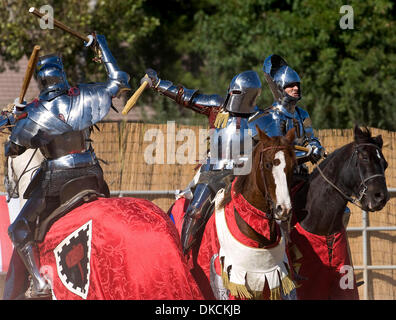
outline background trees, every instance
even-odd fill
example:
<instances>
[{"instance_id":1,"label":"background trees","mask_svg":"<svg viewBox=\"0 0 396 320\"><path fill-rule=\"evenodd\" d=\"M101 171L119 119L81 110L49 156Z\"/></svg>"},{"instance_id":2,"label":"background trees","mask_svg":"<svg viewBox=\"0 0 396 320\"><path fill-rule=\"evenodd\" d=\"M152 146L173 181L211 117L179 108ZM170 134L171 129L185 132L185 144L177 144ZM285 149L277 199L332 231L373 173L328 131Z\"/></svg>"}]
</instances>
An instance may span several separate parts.
<instances>
[{"instance_id":1,"label":"background trees","mask_svg":"<svg viewBox=\"0 0 396 320\"><path fill-rule=\"evenodd\" d=\"M396 10L391 0L365 1L347 1L353 9L354 28L343 30L339 24L341 17L340 8L346 1L295 0L282 1L264 0L226 1L214 0L194 1L170 0L161 2L146 0L81 1L73 0L58 1L54 0L47 3L54 7L55 17L76 29L86 33L94 30L105 35L114 54L121 67L131 75L131 87L136 89L145 69L151 67L157 70L160 77L193 88L199 88L202 92L225 94L230 81L235 74L248 69L252 69L262 74L262 64L265 57L274 52L283 56L302 78L303 99L300 104L310 112L315 128L347 128L356 123L391 130L396 130L396 115L394 103L394 90L396 86L396 35L394 31ZM3 63L11 65L24 54L29 56L34 44L39 44L48 52L59 51L64 55L67 72L72 81L99 81L103 73L100 65L88 62L94 53L82 47L81 41L57 30L41 30L36 18L26 13L30 6L41 7L40 1L31 1L27 4L19 1L1 0L5 10L0 10L0 53ZM199 121L202 117L179 107L165 98L146 91L139 103L148 103L156 109L158 115L155 120L178 119L189 123ZM258 102L262 108L272 104L272 97L262 76L263 93Z\"/></svg>"}]
</instances>

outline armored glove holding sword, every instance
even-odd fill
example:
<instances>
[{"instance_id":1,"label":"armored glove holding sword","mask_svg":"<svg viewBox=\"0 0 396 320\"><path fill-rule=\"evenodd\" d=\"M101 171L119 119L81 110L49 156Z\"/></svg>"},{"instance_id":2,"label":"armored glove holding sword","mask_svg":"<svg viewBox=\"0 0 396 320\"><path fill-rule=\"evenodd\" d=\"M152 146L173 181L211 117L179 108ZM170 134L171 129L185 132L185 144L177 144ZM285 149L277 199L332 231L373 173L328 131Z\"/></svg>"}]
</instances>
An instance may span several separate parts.
<instances>
[{"instance_id":1,"label":"armored glove holding sword","mask_svg":"<svg viewBox=\"0 0 396 320\"><path fill-rule=\"evenodd\" d=\"M108 47L104 35L93 35L83 37L86 41L85 45L96 48L100 55L100 59L104 64L109 78L105 83L80 84L76 87L71 87L68 82L60 55L52 54L40 57L35 70L40 91L38 99L26 105L20 113L5 148L5 156L16 156L22 153L28 148L39 148L45 158L40 168L32 180L24 195L28 200L15 220L8 229L9 235L31 278L30 288L26 293L27 298L47 297L51 291L49 285L39 272L39 259L36 242L44 239L45 233L56 219L82 203L88 198L84 190L90 190L97 195L109 197L109 189L103 177L103 172L94 153L89 137L93 126L107 115L112 104L112 98L119 96L120 92L130 89L128 74L120 70ZM44 228L36 227L45 221ZM57 215L50 219L56 211Z\"/></svg>"}]
</instances>

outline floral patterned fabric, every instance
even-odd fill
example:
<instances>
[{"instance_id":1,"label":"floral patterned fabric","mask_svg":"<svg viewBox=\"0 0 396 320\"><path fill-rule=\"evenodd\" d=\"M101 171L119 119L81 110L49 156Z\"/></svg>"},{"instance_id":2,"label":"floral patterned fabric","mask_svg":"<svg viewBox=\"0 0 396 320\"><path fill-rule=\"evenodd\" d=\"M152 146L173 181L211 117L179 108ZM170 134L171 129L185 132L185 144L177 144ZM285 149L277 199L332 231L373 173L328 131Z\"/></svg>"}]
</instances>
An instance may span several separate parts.
<instances>
[{"instance_id":1,"label":"floral patterned fabric","mask_svg":"<svg viewBox=\"0 0 396 320\"><path fill-rule=\"evenodd\" d=\"M89 260L90 272L88 293L85 299L115 299L119 300L136 299L163 300L186 299L203 299L202 294L190 272L185 259L181 251L181 246L178 234L172 221L162 210L147 200L130 198L113 198L107 199L101 198L96 201L82 205L57 221L48 232L44 241L40 246L41 265L52 272L54 294L56 299L83 299L69 290L59 277L59 267L56 263L54 249L65 239L77 229L91 221L92 230L91 249ZM66 261L72 263L82 270L77 257L82 254L82 250L79 246L76 254Z\"/></svg>"}]
</instances>

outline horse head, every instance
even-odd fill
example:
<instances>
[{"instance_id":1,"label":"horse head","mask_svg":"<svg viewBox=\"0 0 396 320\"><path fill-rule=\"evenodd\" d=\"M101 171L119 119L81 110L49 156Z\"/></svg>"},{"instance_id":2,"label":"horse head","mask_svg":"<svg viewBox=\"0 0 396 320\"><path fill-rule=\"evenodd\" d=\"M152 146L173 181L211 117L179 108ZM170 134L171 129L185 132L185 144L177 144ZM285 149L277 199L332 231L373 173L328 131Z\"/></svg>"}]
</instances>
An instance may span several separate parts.
<instances>
[{"instance_id":1,"label":"horse head","mask_svg":"<svg viewBox=\"0 0 396 320\"><path fill-rule=\"evenodd\" d=\"M254 175L256 183L252 185L257 187L266 203L262 205L273 214L274 218L283 221L288 219L291 211L291 200L289 192L292 180L293 171L296 161L293 145L295 137L295 128L289 130L285 136L275 137L269 137L257 127L259 141L256 145L252 155L253 159L252 164L253 169L251 174ZM246 192L250 192L249 188Z\"/></svg>"},{"instance_id":2,"label":"horse head","mask_svg":"<svg viewBox=\"0 0 396 320\"><path fill-rule=\"evenodd\" d=\"M353 151L350 162L350 165L357 170L349 170L349 177L353 192L358 198L363 209L367 211L378 211L382 209L389 199L389 195L386 184L385 171L388 165L382 152L383 141L381 135L374 137L371 136L371 132L366 128L362 130L356 125L354 129L354 136Z\"/></svg>"}]
</instances>

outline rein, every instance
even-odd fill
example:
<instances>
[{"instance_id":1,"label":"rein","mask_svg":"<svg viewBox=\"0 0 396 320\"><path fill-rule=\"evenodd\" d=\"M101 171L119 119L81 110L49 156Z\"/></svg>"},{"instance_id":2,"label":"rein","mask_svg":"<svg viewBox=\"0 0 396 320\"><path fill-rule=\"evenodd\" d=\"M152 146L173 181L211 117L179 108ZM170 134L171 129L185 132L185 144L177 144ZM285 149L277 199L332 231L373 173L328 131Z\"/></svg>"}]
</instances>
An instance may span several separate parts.
<instances>
[{"instance_id":1,"label":"rein","mask_svg":"<svg viewBox=\"0 0 396 320\"><path fill-rule=\"evenodd\" d=\"M363 187L359 192L359 197L355 198L350 197L326 177L323 172L320 168L318 164L315 165L323 179L341 194L345 199L361 209L364 210L362 206L359 204L363 197L366 193L368 186L367 188L366 182L372 179L377 177L381 177L385 178L384 174L376 174L372 175L367 178L363 178L363 175L362 175L360 166L358 165L359 174L361 181L359 188L363 185ZM355 146L354 150L349 162L350 162L354 155L358 153L358 148L365 145L374 147L378 150L382 150L376 145L371 143L363 143Z\"/></svg>"}]
</instances>

